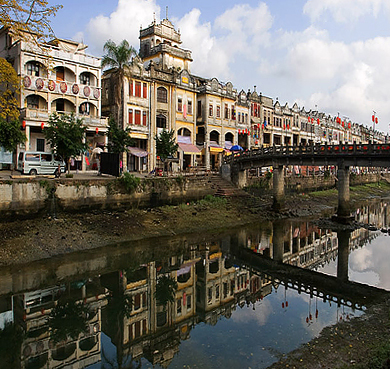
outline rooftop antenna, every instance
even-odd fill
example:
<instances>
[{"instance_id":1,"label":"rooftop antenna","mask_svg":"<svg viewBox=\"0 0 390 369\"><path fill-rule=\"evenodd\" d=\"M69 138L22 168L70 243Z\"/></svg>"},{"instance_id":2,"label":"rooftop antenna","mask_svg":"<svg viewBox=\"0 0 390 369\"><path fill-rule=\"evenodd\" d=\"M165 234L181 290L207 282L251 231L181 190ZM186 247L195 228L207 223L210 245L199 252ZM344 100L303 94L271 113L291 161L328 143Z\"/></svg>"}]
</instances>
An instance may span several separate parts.
<instances>
[{"instance_id":1,"label":"rooftop antenna","mask_svg":"<svg viewBox=\"0 0 390 369\"><path fill-rule=\"evenodd\" d=\"M166 18L168 21L168 6L166 6Z\"/></svg>"},{"instance_id":2,"label":"rooftop antenna","mask_svg":"<svg viewBox=\"0 0 390 369\"><path fill-rule=\"evenodd\" d=\"M154 11L153 13L153 18L155 24L156 22L156 15Z\"/></svg>"}]
</instances>

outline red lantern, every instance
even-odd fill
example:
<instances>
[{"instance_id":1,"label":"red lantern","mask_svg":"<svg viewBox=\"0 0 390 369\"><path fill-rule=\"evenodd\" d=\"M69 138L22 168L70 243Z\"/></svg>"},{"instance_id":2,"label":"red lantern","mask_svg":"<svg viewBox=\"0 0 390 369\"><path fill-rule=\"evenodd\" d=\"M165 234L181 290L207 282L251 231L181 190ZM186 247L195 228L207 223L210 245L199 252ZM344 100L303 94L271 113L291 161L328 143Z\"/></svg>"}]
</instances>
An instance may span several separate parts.
<instances>
[{"instance_id":1,"label":"red lantern","mask_svg":"<svg viewBox=\"0 0 390 369\"><path fill-rule=\"evenodd\" d=\"M282 302L282 308L284 308L284 302Z\"/></svg>"},{"instance_id":2,"label":"red lantern","mask_svg":"<svg viewBox=\"0 0 390 369\"><path fill-rule=\"evenodd\" d=\"M309 319L310 318L306 317L306 323L309 323Z\"/></svg>"},{"instance_id":3,"label":"red lantern","mask_svg":"<svg viewBox=\"0 0 390 369\"><path fill-rule=\"evenodd\" d=\"M348 126L349 130L351 127L351 123L349 121Z\"/></svg>"},{"instance_id":4,"label":"red lantern","mask_svg":"<svg viewBox=\"0 0 390 369\"><path fill-rule=\"evenodd\" d=\"M320 123L320 119L318 117L317 122L319 126Z\"/></svg>"},{"instance_id":5,"label":"red lantern","mask_svg":"<svg viewBox=\"0 0 390 369\"><path fill-rule=\"evenodd\" d=\"M95 132L96 130L96 134L98 134L99 130L97 126Z\"/></svg>"},{"instance_id":6,"label":"red lantern","mask_svg":"<svg viewBox=\"0 0 390 369\"><path fill-rule=\"evenodd\" d=\"M288 302L287 300L285 304L286 306L287 308L288 306Z\"/></svg>"},{"instance_id":7,"label":"red lantern","mask_svg":"<svg viewBox=\"0 0 390 369\"><path fill-rule=\"evenodd\" d=\"M375 121L376 125L378 122L378 118L376 116Z\"/></svg>"},{"instance_id":8,"label":"red lantern","mask_svg":"<svg viewBox=\"0 0 390 369\"><path fill-rule=\"evenodd\" d=\"M22 125L23 129L25 129L26 125L26 121L23 120Z\"/></svg>"},{"instance_id":9,"label":"red lantern","mask_svg":"<svg viewBox=\"0 0 390 369\"><path fill-rule=\"evenodd\" d=\"M45 123L41 122L41 127L42 131L44 128L44 124Z\"/></svg>"},{"instance_id":10,"label":"red lantern","mask_svg":"<svg viewBox=\"0 0 390 369\"><path fill-rule=\"evenodd\" d=\"M374 123L375 119L375 115L372 115L372 120Z\"/></svg>"},{"instance_id":11,"label":"red lantern","mask_svg":"<svg viewBox=\"0 0 390 369\"><path fill-rule=\"evenodd\" d=\"M312 118L308 117L308 121L310 124L311 119Z\"/></svg>"},{"instance_id":12,"label":"red lantern","mask_svg":"<svg viewBox=\"0 0 390 369\"><path fill-rule=\"evenodd\" d=\"M287 126L288 131L290 128L289 123Z\"/></svg>"}]
</instances>

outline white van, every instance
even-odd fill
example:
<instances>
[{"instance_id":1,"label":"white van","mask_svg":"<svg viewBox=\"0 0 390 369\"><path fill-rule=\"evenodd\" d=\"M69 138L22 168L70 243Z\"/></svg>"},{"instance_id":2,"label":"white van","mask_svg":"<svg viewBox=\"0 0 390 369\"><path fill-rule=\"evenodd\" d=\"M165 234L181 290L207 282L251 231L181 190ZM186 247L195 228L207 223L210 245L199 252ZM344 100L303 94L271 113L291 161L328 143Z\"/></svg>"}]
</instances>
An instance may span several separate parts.
<instances>
[{"instance_id":1,"label":"white van","mask_svg":"<svg viewBox=\"0 0 390 369\"><path fill-rule=\"evenodd\" d=\"M57 174L58 169L58 165L60 165L62 173L65 173L65 164L63 160L56 154L52 153L42 152L23 151L19 153L18 158L17 170L24 174L36 175L39 174Z\"/></svg>"}]
</instances>

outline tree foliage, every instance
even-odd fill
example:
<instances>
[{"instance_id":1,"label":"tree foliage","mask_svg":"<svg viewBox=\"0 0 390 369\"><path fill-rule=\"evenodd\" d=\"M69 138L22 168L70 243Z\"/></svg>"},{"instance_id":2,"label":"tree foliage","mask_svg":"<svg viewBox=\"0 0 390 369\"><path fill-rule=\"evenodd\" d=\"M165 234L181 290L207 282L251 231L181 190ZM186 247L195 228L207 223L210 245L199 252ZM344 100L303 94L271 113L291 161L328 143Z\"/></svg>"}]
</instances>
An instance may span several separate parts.
<instances>
[{"instance_id":1,"label":"tree foliage","mask_svg":"<svg viewBox=\"0 0 390 369\"><path fill-rule=\"evenodd\" d=\"M27 139L25 135L21 129L19 120L8 121L0 117L0 144L6 151L13 152L16 150L18 144L25 143Z\"/></svg>"},{"instance_id":2,"label":"tree foliage","mask_svg":"<svg viewBox=\"0 0 390 369\"><path fill-rule=\"evenodd\" d=\"M88 146L84 141L84 139L86 128L83 124L83 120L76 117L73 113L70 115L53 113L49 118L48 125L44 130L45 137L54 151L61 156L68 164L68 173L70 169L70 164L69 159L80 155L87 150Z\"/></svg>"},{"instance_id":3,"label":"tree foliage","mask_svg":"<svg viewBox=\"0 0 390 369\"><path fill-rule=\"evenodd\" d=\"M48 324L51 330L51 339L56 343L65 341L69 338L73 339L77 339L80 333L86 332L88 326L87 321L89 311L88 308L81 304L78 304L73 301L68 301L58 304L52 311L49 317Z\"/></svg>"},{"instance_id":4,"label":"tree foliage","mask_svg":"<svg viewBox=\"0 0 390 369\"><path fill-rule=\"evenodd\" d=\"M168 303L169 302L174 302L175 298L175 294L177 290L178 286L177 282L171 277L169 276L165 276L165 275L158 278L156 287L155 296L157 303L158 304L165 307Z\"/></svg>"},{"instance_id":5,"label":"tree foliage","mask_svg":"<svg viewBox=\"0 0 390 369\"><path fill-rule=\"evenodd\" d=\"M108 134L108 148L109 152L119 154L123 153L128 151L128 147L134 145L134 140L130 136L130 128L128 127L123 130L119 128L117 122L111 117L109 121Z\"/></svg>"},{"instance_id":6,"label":"tree foliage","mask_svg":"<svg viewBox=\"0 0 390 369\"><path fill-rule=\"evenodd\" d=\"M112 68L111 75L115 89L114 94L115 98L114 102L115 108L115 120L119 123L120 127L124 129L124 116L123 112L124 106L124 77L129 74L130 67L134 65L134 58L137 57L137 53L134 47L130 46L127 40L123 40L118 46L113 40L108 40L104 45L103 50L105 53L102 58L102 69L107 67Z\"/></svg>"},{"instance_id":7,"label":"tree foliage","mask_svg":"<svg viewBox=\"0 0 390 369\"><path fill-rule=\"evenodd\" d=\"M177 151L178 147L178 145L175 140L174 135L174 131L172 130L168 131L164 129L160 134L155 136L156 144L156 151L158 156L160 156L161 160L164 161L169 157L174 155Z\"/></svg>"},{"instance_id":8,"label":"tree foliage","mask_svg":"<svg viewBox=\"0 0 390 369\"><path fill-rule=\"evenodd\" d=\"M7 120L15 120L19 119L18 98L20 94L21 82L15 70L9 62L5 58L0 58L0 118Z\"/></svg>"},{"instance_id":9,"label":"tree foliage","mask_svg":"<svg viewBox=\"0 0 390 369\"><path fill-rule=\"evenodd\" d=\"M14 35L25 40L27 34L33 33L38 40L48 37L52 37L54 34L50 24L50 18L56 15L57 11L63 7L60 5L48 6L48 0L0 0L0 25L4 27L9 27Z\"/></svg>"}]
</instances>

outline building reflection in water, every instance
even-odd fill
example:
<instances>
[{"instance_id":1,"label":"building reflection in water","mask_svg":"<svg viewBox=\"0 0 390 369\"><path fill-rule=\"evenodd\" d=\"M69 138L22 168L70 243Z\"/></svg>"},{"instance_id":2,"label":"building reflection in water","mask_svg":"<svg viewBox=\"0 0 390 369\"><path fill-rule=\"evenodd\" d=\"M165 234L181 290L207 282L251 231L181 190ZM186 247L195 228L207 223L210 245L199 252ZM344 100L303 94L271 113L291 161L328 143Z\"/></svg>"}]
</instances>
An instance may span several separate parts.
<instances>
[{"instance_id":1,"label":"building reflection in water","mask_svg":"<svg viewBox=\"0 0 390 369\"><path fill-rule=\"evenodd\" d=\"M299 293L305 293L310 297L306 320L307 325L318 317L317 299L338 303L340 307L364 308L360 303L321 293L320 287L282 277L267 267L266 272L244 265L238 265L232 256L237 248L251 250L251 254L262 255L262 260L271 260L290 266L314 270L339 257L337 278L348 282L348 255L352 249L361 247L373 237L367 229L361 228L349 233L338 233L322 229L303 221L285 222L279 221L262 225L261 229L245 228L219 241L187 246L172 254L155 260L146 260L140 265L135 265L129 257L128 267L116 268L114 264L111 271L106 270L100 275L87 275L81 280L63 282L33 290L4 294L0 300L1 312L0 319L1 329L8 323L21 328L24 334L20 344L20 359L17 367L24 369L73 367L84 368L96 363L115 360L114 367L123 367L133 360L132 367L140 367L142 357L154 365L168 367L179 350L181 342L190 339L191 331L200 322L214 327L222 317L229 319L237 307L252 306L254 310L257 302L267 298L277 287L283 293L282 310L289 307L287 291L299 284ZM69 338L57 343L53 342L49 316L64 301L72 301L87 308L89 312L85 316L86 329L75 338ZM362 207L355 214L359 222L376 225L380 228L387 227L387 207L383 203L377 208ZM101 342L102 331L109 338L116 349L116 359L109 358ZM157 291L161 280L171 281L176 288L172 290ZM157 292L167 294L166 303L160 304L155 297ZM343 244L342 254L338 248Z\"/></svg>"}]
</instances>

